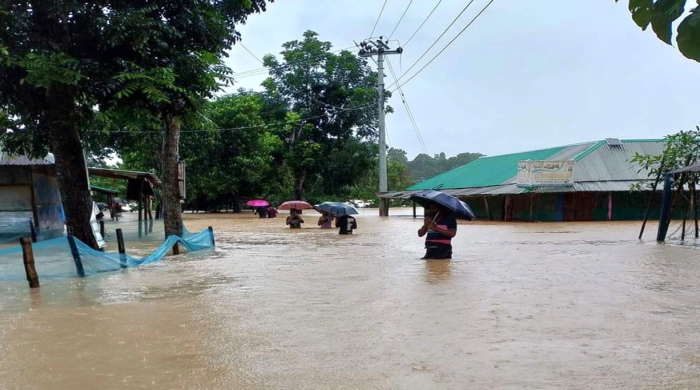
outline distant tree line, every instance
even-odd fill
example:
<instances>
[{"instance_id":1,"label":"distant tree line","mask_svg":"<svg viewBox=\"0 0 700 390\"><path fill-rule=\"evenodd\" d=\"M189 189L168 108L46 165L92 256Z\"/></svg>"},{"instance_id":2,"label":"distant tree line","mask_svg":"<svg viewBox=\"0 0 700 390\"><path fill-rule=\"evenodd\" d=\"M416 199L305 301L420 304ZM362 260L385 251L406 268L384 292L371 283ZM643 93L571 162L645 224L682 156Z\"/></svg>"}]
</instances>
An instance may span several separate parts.
<instances>
[{"instance_id":1,"label":"distant tree line","mask_svg":"<svg viewBox=\"0 0 700 390\"><path fill-rule=\"evenodd\" d=\"M406 156L406 152L400 149L390 149L388 153L388 158L406 165L406 172L412 182L419 182L450 170L464 165L482 156L480 153L461 153L456 156L447 158L444 152L436 154L432 157L423 153L416 156L413 160L409 161Z\"/></svg>"}]
</instances>

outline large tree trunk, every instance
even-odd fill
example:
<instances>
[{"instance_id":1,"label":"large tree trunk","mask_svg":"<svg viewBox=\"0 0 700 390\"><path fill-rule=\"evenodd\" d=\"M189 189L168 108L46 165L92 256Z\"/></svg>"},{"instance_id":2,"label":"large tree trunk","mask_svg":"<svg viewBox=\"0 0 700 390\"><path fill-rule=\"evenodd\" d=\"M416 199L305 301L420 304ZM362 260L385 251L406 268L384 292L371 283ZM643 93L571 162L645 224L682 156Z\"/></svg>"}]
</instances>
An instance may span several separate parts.
<instances>
[{"instance_id":1,"label":"large tree trunk","mask_svg":"<svg viewBox=\"0 0 700 390\"><path fill-rule=\"evenodd\" d=\"M183 232L178 177L179 148L180 130L180 124L178 118L167 117L165 125L166 128L163 140L163 150L162 154L163 160L163 215L165 231L166 236L175 235L182 237Z\"/></svg>"},{"instance_id":2,"label":"large tree trunk","mask_svg":"<svg viewBox=\"0 0 700 390\"><path fill-rule=\"evenodd\" d=\"M295 200L303 200L304 188L304 184L306 176L306 171L304 170L298 174L295 180L294 193Z\"/></svg>"},{"instance_id":3,"label":"large tree trunk","mask_svg":"<svg viewBox=\"0 0 700 390\"><path fill-rule=\"evenodd\" d=\"M235 193L233 199L233 213L241 213L242 211L242 202L241 197L239 193Z\"/></svg>"},{"instance_id":4,"label":"large tree trunk","mask_svg":"<svg viewBox=\"0 0 700 390\"><path fill-rule=\"evenodd\" d=\"M76 128L71 125L51 124L51 148L55 159L59 188L66 219L66 225L68 233L95 249L99 249L90 224L90 220L92 213L92 199L89 188L89 180L81 141Z\"/></svg>"}]
</instances>

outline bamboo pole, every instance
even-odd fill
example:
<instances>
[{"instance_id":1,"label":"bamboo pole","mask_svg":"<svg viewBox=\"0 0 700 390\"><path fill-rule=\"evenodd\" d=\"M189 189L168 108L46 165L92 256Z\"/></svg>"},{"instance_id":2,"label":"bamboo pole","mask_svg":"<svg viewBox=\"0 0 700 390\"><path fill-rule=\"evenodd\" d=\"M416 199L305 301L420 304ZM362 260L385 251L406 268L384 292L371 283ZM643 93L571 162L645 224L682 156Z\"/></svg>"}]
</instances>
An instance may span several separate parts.
<instances>
[{"instance_id":1,"label":"bamboo pole","mask_svg":"<svg viewBox=\"0 0 700 390\"><path fill-rule=\"evenodd\" d=\"M85 277L85 273L81 258L75 242L75 239L72 235L67 237L73 258L75 263L77 272L80 277Z\"/></svg>"},{"instance_id":2,"label":"bamboo pole","mask_svg":"<svg viewBox=\"0 0 700 390\"><path fill-rule=\"evenodd\" d=\"M118 251L120 256L120 262L121 268L125 268L127 267L127 263L124 240L123 237L123 232L121 228L117 229L116 228L116 233L118 245Z\"/></svg>"},{"instance_id":3,"label":"bamboo pole","mask_svg":"<svg viewBox=\"0 0 700 390\"><path fill-rule=\"evenodd\" d=\"M208 231L209 231L212 243L212 244L214 247L216 246L214 234L212 226L208 226Z\"/></svg>"},{"instance_id":4,"label":"bamboo pole","mask_svg":"<svg viewBox=\"0 0 700 390\"><path fill-rule=\"evenodd\" d=\"M39 288L40 286L39 278L35 266L35 262L33 252L32 241L28 238L25 237L20 239L20 244L22 248L24 266L27 278L28 283L30 288Z\"/></svg>"},{"instance_id":5,"label":"bamboo pole","mask_svg":"<svg viewBox=\"0 0 700 390\"><path fill-rule=\"evenodd\" d=\"M691 185L692 199L691 198L693 212L694 216L695 232L694 238L699 238L699 234L700 234L698 227L698 213L697 202L696 185L694 180Z\"/></svg>"},{"instance_id":6,"label":"bamboo pole","mask_svg":"<svg viewBox=\"0 0 700 390\"><path fill-rule=\"evenodd\" d=\"M664 167L664 160L662 160L660 164L658 172L648 201L644 219L640 231L638 239L641 240L648 220L651 208L653 203L653 199L657 189L662 176L662 172Z\"/></svg>"},{"instance_id":7,"label":"bamboo pole","mask_svg":"<svg viewBox=\"0 0 700 390\"><path fill-rule=\"evenodd\" d=\"M490 221L493 221L493 216L489 206L488 198L485 195L483 198L484 202L487 212Z\"/></svg>"}]
</instances>

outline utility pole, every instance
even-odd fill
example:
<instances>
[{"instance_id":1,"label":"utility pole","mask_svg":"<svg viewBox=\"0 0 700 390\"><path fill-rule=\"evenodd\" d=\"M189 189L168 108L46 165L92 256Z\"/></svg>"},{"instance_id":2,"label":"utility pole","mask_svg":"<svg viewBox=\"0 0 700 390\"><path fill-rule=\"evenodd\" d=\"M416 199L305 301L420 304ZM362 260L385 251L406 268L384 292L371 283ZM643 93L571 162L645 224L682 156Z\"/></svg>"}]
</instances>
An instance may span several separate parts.
<instances>
[{"instance_id":1,"label":"utility pole","mask_svg":"<svg viewBox=\"0 0 700 390\"><path fill-rule=\"evenodd\" d=\"M388 45L389 41L380 36L379 39L369 39L360 43L360 47L359 56L364 58L377 56L378 72L378 86L377 84L378 96L379 128L379 192L383 193L388 192L387 183L386 141L384 95L384 72L384 55L397 54L401 54L404 50L400 47L393 51ZM379 212L380 216L388 216L389 203L389 199L382 198Z\"/></svg>"}]
</instances>

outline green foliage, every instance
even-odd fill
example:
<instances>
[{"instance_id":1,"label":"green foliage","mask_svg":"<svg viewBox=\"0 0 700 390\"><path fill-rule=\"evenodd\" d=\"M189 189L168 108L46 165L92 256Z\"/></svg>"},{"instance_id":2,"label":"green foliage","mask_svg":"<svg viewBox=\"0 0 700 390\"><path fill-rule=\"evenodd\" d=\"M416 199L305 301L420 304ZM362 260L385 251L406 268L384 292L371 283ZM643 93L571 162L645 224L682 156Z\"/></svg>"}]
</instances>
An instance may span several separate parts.
<instances>
[{"instance_id":1,"label":"green foliage","mask_svg":"<svg viewBox=\"0 0 700 390\"><path fill-rule=\"evenodd\" d=\"M447 158L444 152L431 157L425 154L419 154L411 161L407 163L408 172L414 181L418 182L430 178L439 174L464 165L482 156L480 153L461 153L453 157Z\"/></svg>"},{"instance_id":2,"label":"green foliage","mask_svg":"<svg viewBox=\"0 0 700 390\"><path fill-rule=\"evenodd\" d=\"M377 75L369 67L366 61L346 51L336 54L331 52L331 43L318 40L316 32L306 31L303 40L290 41L282 45L281 61L271 55L264 56L264 64L270 68L270 77L264 82L271 120L284 121L285 125L272 130L283 142L283 160L293 174L295 182L295 198L304 198L304 191L318 185L314 192L342 195L349 193L358 181L370 173L376 154L375 140L377 136L378 116L375 108Z\"/></svg>"},{"instance_id":3,"label":"green foliage","mask_svg":"<svg viewBox=\"0 0 700 390\"><path fill-rule=\"evenodd\" d=\"M650 24L658 38L669 45L673 44L673 23L677 21L686 13L686 0L628 0L630 12L635 23L645 31ZM676 40L678 47L682 54L688 58L700 62L700 12L700 7L696 6L690 9L690 13L682 19L678 26Z\"/></svg>"},{"instance_id":4,"label":"green foliage","mask_svg":"<svg viewBox=\"0 0 700 390\"><path fill-rule=\"evenodd\" d=\"M681 131L678 133L666 136L664 140L666 144L663 153L659 155L648 155L636 153L629 161L640 166L639 172L646 171L649 177L649 180L633 184L630 190L637 191L644 190L650 188L658 177L662 177L667 174L682 167L696 163L700 155L700 126L693 130ZM688 178L692 182L698 183L698 178L696 174ZM678 185L679 181L673 184Z\"/></svg>"},{"instance_id":5,"label":"green foliage","mask_svg":"<svg viewBox=\"0 0 700 390\"><path fill-rule=\"evenodd\" d=\"M186 203L192 205L198 202L215 208L232 201L234 196L271 198L285 194L285 188L291 188L291 183L285 181L286 169L282 163L280 153L282 142L277 136L268 130L262 116L264 101L262 94L241 90L236 93L219 98L207 105L201 117L206 122L198 128L185 128L182 133L180 147L181 158L187 163L187 186ZM134 132L117 134L115 138L115 145L127 169L160 171L160 153L162 136L159 132L144 134Z\"/></svg>"}]
</instances>

